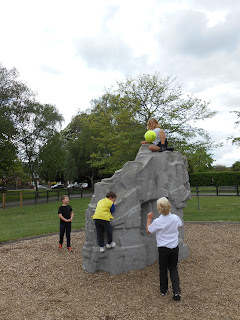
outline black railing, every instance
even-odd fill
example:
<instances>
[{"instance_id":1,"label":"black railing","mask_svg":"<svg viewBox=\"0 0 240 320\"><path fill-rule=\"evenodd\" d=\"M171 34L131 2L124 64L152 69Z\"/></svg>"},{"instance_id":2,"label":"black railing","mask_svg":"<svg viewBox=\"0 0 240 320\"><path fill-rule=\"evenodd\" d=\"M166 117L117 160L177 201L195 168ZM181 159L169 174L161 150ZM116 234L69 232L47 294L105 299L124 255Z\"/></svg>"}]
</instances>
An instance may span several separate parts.
<instances>
[{"instance_id":1,"label":"black railing","mask_svg":"<svg viewBox=\"0 0 240 320\"><path fill-rule=\"evenodd\" d=\"M201 186L191 187L191 193L192 195L209 196L239 196L239 186L237 185L233 186Z\"/></svg>"},{"instance_id":2,"label":"black railing","mask_svg":"<svg viewBox=\"0 0 240 320\"><path fill-rule=\"evenodd\" d=\"M4 208L12 206L21 206L28 204L36 204L45 203L51 201L60 201L61 195L66 194L70 198L81 198L84 196L91 196L92 194L90 190L80 188L78 189L68 189L48 190L44 190L32 191L28 190L22 191L10 191L0 194L0 207Z\"/></svg>"}]
</instances>

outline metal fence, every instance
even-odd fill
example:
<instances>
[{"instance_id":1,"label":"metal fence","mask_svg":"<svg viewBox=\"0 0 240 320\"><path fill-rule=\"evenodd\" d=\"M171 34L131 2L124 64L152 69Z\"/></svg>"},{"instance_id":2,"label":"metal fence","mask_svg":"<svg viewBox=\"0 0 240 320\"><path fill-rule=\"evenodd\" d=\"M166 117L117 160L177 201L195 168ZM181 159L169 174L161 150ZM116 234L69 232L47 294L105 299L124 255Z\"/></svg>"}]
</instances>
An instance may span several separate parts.
<instances>
[{"instance_id":1,"label":"metal fence","mask_svg":"<svg viewBox=\"0 0 240 320\"><path fill-rule=\"evenodd\" d=\"M238 185L236 186L201 186L191 187L191 193L192 195L209 196L239 196L239 187Z\"/></svg>"},{"instance_id":2,"label":"metal fence","mask_svg":"<svg viewBox=\"0 0 240 320\"><path fill-rule=\"evenodd\" d=\"M8 207L18 206L22 207L24 205L30 204L34 204L47 203L51 201L59 201L62 195L68 195L69 198L80 198L90 196L93 194L89 190L85 190L81 189L72 189L44 190L32 191L28 190L22 191L4 192L0 198L0 206L4 209Z\"/></svg>"},{"instance_id":3,"label":"metal fence","mask_svg":"<svg viewBox=\"0 0 240 320\"><path fill-rule=\"evenodd\" d=\"M80 189L67 189L32 191L28 190L20 191L5 192L0 195L0 208L4 209L7 207L19 206L22 207L23 205L32 204L48 203L50 201L60 201L61 195L66 194L70 198L77 198L88 197L92 196L91 190L84 189ZM194 187L191 187L191 194L199 196L239 196L239 186L198 186Z\"/></svg>"}]
</instances>

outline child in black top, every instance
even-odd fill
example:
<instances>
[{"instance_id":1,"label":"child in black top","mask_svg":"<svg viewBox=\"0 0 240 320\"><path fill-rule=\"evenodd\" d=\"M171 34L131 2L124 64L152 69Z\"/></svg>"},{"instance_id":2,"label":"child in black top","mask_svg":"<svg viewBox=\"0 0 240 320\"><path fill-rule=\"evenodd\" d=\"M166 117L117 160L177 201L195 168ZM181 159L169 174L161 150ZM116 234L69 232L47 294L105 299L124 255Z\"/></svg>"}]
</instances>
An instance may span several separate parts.
<instances>
[{"instance_id":1,"label":"child in black top","mask_svg":"<svg viewBox=\"0 0 240 320\"><path fill-rule=\"evenodd\" d=\"M58 213L60 220L60 232L59 249L63 248L62 247L63 239L65 231L66 230L67 243L67 247L68 251L72 252L71 246L70 243L71 223L72 220L74 215L72 209L72 207L68 204L69 202L69 197L65 195L63 195L61 196L62 204L59 208Z\"/></svg>"}]
</instances>

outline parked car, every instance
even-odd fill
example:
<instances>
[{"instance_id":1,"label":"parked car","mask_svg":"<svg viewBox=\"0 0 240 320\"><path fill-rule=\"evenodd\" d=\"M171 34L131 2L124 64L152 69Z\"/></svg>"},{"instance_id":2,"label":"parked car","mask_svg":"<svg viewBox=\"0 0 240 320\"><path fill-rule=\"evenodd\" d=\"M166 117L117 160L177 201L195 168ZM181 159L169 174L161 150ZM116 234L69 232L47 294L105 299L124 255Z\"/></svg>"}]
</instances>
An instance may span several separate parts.
<instances>
[{"instance_id":1,"label":"parked car","mask_svg":"<svg viewBox=\"0 0 240 320\"><path fill-rule=\"evenodd\" d=\"M9 190L6 189L8 188L4 186L0 186L0 192L4 192Z\"/></svg>"},{"instance_id":2,"label":"parked car","mask_svg":"<svg viewBox=\"0 0 240 320\"><path fill-rule=\"evenodd\" d=\"M80 188L81 186L81 185L75 182L76 183L70 184L66 187L68 188Z\"/></svg>"},{"instance_id":3,"label":"parked car","mask_svg":"<svg viewBox=\"0 0 240 320\"><path fill-rule=\"evenodd\" d=\"M88 183L82 183L81 186L83 188L87 188L88 187Z\"/></svg>"},{"instance_id":4,"label":"parked car","mask_svg":"<svg viewBox=\"0 0 240 320\"><path fill-rule=\"evenodd\" d=\"M47 190L47 187L40 185L38 185L38 189L41 190L39 189L46 190ZM36 189L36 187L33 188Z\"/></svg>"},{"instance_id":5,"label":"parked car","mask_svg":"<svg viewBox=\"0 0 240 320\"><path fill-rule=\"evenodd\" d=\"M56 184L52 186L51 185L51 189L57 189L64 188L64 184Z\"/></svg>"}]
</instances>

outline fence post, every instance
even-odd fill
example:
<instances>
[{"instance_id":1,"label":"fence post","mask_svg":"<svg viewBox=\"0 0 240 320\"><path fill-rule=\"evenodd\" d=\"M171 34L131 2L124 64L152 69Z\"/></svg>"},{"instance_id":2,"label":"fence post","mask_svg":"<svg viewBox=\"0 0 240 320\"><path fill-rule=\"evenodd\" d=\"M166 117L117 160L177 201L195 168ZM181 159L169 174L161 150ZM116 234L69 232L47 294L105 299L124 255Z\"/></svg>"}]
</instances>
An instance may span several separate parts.
<instances>
[{"instance_id":1,"label":"fence post","mask_svg":"<svg viewBox=\"0 0 240 320\"><path fill-rule=\"evenodd\" d=\"M59 189L57 192L58 196L57 195L58 198L58 202L59 200Z\"/></svg>"},{"instance_id":2,"label":"fence post","mask_svg":"<svg viewBox=\"0 0 240 320\"><path fill-rule=\"evenodd\" d=\"M68 192L68 196L70 200L71 191L69 187Z\"/></svg>"},{"instance_id":3,"label":"fence post","mask_svg":"<svg viewBox=\"0 0 240 320\"><path fill-rule=\"evenodd\" d=\"M23 193L21 190L20 195L20 207L24 206L23 205Z\"/></svg>"},{"instance_id":4,"label":"fence post","mask_svg":"<svg viewBox=\"0 0 240 320\"><path fill-rule=\"evenodd\" d=\"M6 194L4 193L2 194L3 196L2 208L5 209L6 203Z\"/></svg>"},{"instance_id":5,"label":"fence post","mask_svg":"<svg viewBox=\"0 0 240 320\"><path fill-rule=\"evenodd\" d=\"M36 190L35 195L35 204L37 204L37 199L38 195Z\"/></svg>"},{"instance_id":6,"label":"fence post","mask_svg":"<svg viewBox=\"0 0 240 320\"><path fill-rule=\"evenodd\" d=\"M238 185L236 186L237 192L237 196L239 196L239 186Z\"/></svg>"},{"instance_id":7,"label":"fence post","mask_svg":"<svg viewBox=\"0 0 240 320\"><path fill-rule=\"evenodd\" d=\"M218 197L218 193L219 189L218 191L218 186L216 184L216 194Z\"/></svg>"},{"instance_id":8,"label":"fence post","mask_svg":"<svg viewBox=\"0 0 240 320\"><path fill-rule=\"evenodd\" d=\"M197 185L196 189L198 202L198 211L200 209L199 200L199 190Z\"/></svg>"},{"instance_id":9,"label":"fence post","mask_svg":"<svg viewBox=\"0 0 240 320\"><path fill-rule=\"evenodd\" d=\"M49 191L47 189L47 202L48 204L49 196Z\"/></svg>"},{"instance_id":10,"label":"fence post","mask_svg":"<svg viewBox=\"0 0 240 320\"><path fill-rule=\"evenodd\" d=\"M81 187L81 197L82 199L83 195L82 189L83 190Z\"/></svg>"}]
</instances>

